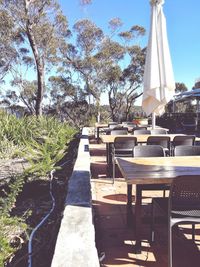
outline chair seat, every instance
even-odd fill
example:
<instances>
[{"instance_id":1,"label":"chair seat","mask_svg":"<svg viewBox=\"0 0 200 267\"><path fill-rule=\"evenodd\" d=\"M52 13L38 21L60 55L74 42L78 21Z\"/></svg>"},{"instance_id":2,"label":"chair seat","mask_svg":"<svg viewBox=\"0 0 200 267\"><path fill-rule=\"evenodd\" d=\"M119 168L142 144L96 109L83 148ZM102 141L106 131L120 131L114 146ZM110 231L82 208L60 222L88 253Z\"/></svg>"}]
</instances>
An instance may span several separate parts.
<instances>
[{"instance_id":1,"label":"chair seat","mask_svg":"<svg viewBox=\"0 0 200 267\"><path fill-rule=\"evenodd\" d=\"M170 267L172 262L172 226L180 224L192 224L192 240L195 241L195 224L200 224L200 175L191 175L189 176L185 175L179 177L174 178L170 188L169 198L160 198L162 197L152 199L152 206L151 229L151 241L154 242L154 237L155 229L154 231L155 213L155 208L159 208L159 209L169 220L168 228L169 230L169 246L170 256L169 254L170 262Z\"/></svg>"},{"instance_id":2,"label":"chair seat","mask_svg":"<svg viewBox=\"0 0 200 267\"><path fill-rule=\"evenodd\" d=\"M149 191L154 190L168 190L170 189L170 185L168 184L145 184L143 185L139 185L142 189L143 190L151 190Z\"/></svg>"},{"instance_id":3,"label":"chair seat","mask_svg":"<svg viewBox=\"0 0 200 267\"><path fill-rule=\"evenodd\" d=\"M172 218L177 217L183 217L181 216L185 217L187 216L188 217L193 217L200 218L200 210L179 210L177 211L171 211L172 214Z\"/></svg>"},{"instance_id":4,"label":"chair seat","mask_svg":"<svg viewBox=\"0 0 200 267\"><path fill-rule=\"evenodd\" d=\"M115 149L112 154L114 155L112 156L119 157L124 157L131 156L132 158L133 154L133 149Z\"/></svg>"}]
</instances>

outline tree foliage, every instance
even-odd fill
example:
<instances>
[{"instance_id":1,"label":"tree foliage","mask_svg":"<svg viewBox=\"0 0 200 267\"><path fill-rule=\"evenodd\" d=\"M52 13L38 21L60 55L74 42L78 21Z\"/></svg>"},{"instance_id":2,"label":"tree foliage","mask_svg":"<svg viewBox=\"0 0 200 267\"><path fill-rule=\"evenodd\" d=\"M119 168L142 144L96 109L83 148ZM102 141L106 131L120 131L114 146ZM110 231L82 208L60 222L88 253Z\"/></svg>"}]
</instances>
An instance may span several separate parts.
<instances>
[{"instance_id":1,"label":"tree foliage","mask_svg":"<svg viewBox=\"0 0 200 267\"><path fill-rule=\"evenodd\" d=\"M187 91L188 89L184 83L180 83L176 82L175 84L176 88L175 89L175 93L181 93Z\"/></svg>"},{"instance_id":2,"label":"tree foliage","mask_svg":"<svg viewBox=\"0 0 200 267\"><path fill-rule=\"evenodd\" d=\"M37 83L36 102L35 110L37 115L42 114L42 103L45 87L45 75L48 70L50 70L51 65L56 63L58 59L59 48L63 47L65 44L65 39L69 34L66 18L63 15L56 0L14 0L12 1L4 0L4 8L8 15L8 17L12 23L14 33L20 37L20 43L23 43L26 48L30 51L28 57L24 57L24 62L29 63L29 59L33 57L34 66L36 70Z\"/></svg>"},{"instance_id":3,"label":"tree foliage","mask_svg":"<svg viewBox=\"0 0 200 267\"><path fill-rule=\"evenodd\" d=\"M45 107L45 113L48 107L56 112L61 112L61 117L63 117L63 111L67 113L68 119L73 113L69 113L70 108L79 107L92 116L91 103L95 105L95 115L100 112L100 100L102 93L106 93L109 99L109 103L112 119L121 114L127 119L131 111L135 101L141 94L141 88L143 73L145 49L133 43L145 34L145 29L138 25L131 26L129 30L121 31L122 21L118 18L111 19L108 24L109 33L105 33L96 25L88 19L83 19L76 22L71 31L68 29L67 20L63 15L58 5L56 0L13 0L15 1L4 0L4 9L10 21L12 32L12 37L14 37L13 47L16 54L14 58L16 65L11 64L11 69L13 78L12 83L12 87L19 88L15 94L9 94L15 90L12 88L4 95L6 101L13 105L21 103L25 106L29 114L41 115L42 111L42 102L44 97L48 95L49 105ZM34 70L35 76L31 81L24 73L27 71ZM87 5L93 1L80 1L80 4ZM47 77L51 77L47 84ZM53 71L55 76L51 76Z\"/></svg>"}]
</instances>

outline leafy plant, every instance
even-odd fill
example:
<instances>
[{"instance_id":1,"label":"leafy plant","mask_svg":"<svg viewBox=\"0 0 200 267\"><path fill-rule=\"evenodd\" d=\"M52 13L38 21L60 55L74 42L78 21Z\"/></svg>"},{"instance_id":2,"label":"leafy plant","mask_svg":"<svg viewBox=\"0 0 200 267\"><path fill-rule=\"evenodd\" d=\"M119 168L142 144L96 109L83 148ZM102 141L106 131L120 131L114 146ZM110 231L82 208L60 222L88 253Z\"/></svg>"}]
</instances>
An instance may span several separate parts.
<instances>
[{"instance_id":1,"label":"leafy plant","mask_svg":"<svg viewBox=\"0 0 200 267\"><path fill-rule=\"evenodd\" d=\"M25 223L25 218L12 217L11 212L16 202L17 197L23 188L23 186L27 179L32 179L36 177L40 179L47 176L47 175L52 169L57 168L56 163L65 155L69 143L77 131L76 129L71 127L66 123L62 123L55 118L42 116L37 118L34 116L20 118L16 118L15 116L0 112L0 158L7 159L18 157L24 157L28 160L30 167L21 175L8 177L6 185L0 196L0 266L4 266L5 262L12 257L13 253L20 247L16 246L13 246L11 241L13 235L19 238L18 233L23 233L27 230L27 226ZM29 216L28 212L26 216Z\"/></svg>"},{"instance_id":2,"label":"leafy plant","mask_svg":"<svg viewBox=\"0 0 200 267\"><path fill-rule=\"evenodd\" d=\"M27 226L23 221L22 219L16 217L0 216L0 266L5 266L5 262L9 260L9 259L13 254L14 252L18 250L21 243L15 244L12 243L12 240L16 240L16 238L21 239L21 237L22 233L26 232L27 228Z\"/></svg>"}]
</instances>

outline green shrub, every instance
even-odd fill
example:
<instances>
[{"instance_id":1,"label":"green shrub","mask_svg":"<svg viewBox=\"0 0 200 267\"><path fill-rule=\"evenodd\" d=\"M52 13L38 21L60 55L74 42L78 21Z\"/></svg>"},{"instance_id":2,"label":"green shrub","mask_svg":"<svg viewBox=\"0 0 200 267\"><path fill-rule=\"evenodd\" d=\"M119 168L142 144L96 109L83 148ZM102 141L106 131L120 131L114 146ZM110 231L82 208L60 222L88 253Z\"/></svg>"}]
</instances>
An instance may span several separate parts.
<instances>
[{"instance_id":1,"label":"green shrub","mask_svg":"<svg viewBox=\"0 0 200 267\"><path fill-rule=\"evenodd\" d=\"M14 217L0 216L0 266L5 266L5 262L8 261L11 256L20 248L22 243L20 242L17 244L12 244L12 240L16 240L16 238L21 239L21 235L25 233L27 229L27 225L20 219L16 217Z\"/></svg>"},{"instance_id":2,"label":"green shrub","mask_svg":"<svg viewBox=\"0 0 200 267\"><path fill-rule=\"evenodd\" d=\"M11 234L13 233L26 231L27 225L24 223L25 219L20 219L16 217L11 217L10 215L16 201L17 197L21 191L27 179L33 179L36 177L40 179L44 177L46 178L48 173L53 169L59 167L55 167L57 162L62 158L67 151L68 145L78 130L70 126L66 123L62 123L55 118L42 116L38 118L34 116L21 118L19 119L12 115L9 115L3 112L0 112L0 158L8 159L18 157L24 157L29 163L29 168L21 175L8 178L7 189L2 192L0 199L0 266L4 266L5 263L19 247L13 247L10 243Z\"/></svg>"}]
</instances>

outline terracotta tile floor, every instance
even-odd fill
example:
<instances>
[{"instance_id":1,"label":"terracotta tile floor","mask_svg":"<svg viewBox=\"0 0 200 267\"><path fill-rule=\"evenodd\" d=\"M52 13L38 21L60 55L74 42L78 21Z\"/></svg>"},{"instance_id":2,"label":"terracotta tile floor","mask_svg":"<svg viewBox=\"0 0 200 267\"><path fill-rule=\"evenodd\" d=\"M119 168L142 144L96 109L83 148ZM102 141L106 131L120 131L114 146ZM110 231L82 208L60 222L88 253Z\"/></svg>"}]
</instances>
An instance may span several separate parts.
<instances>
[{"instance_id":1,"label":"terracotta tile floor","mask_svg":"<svg viewBox=\"0 0 200 267\"><path fill-rule=\"evenodd\" d=\"M114 184L112 184L112 180L107 175L106 155L105 144L97 144L92 139L90 143L91 167L92 177L92 191L93 201L94 219L96 234L96 245L99 253L105 253L105 257L101 264L102 267L111 267L115 266L126 267L142 266L153 267L167 267L167 223L161 222L156 224L156 241L152 246L149 242L150 231L149 220L151 196L161 196L163 192L155 191L147 191L143 193L143 225L142 248L142 254L133 254L134 236L134 232L133 228L128 228L126 224L126 185L119 171L117 174L117 178ZM200 229L197 230L196 243L192 243L191 236L190 226L184 226L181 230L177 231L175 228L173 247L174 250L173 267L200 267ZM133 204L134 202L134 188L133 190Z\"/></svg>"}]
</instances>

